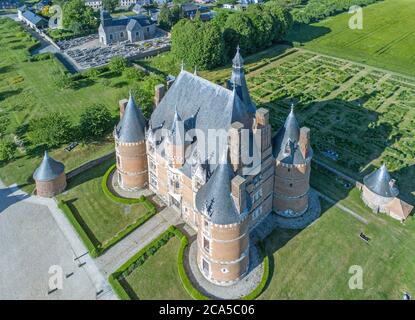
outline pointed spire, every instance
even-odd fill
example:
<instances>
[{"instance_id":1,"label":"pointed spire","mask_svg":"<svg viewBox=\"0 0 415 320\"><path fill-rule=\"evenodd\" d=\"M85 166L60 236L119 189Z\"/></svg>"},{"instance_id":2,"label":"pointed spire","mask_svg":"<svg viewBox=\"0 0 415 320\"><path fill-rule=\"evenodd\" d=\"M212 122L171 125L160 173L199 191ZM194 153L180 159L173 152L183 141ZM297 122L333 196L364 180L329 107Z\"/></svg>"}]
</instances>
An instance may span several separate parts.
<instances>
[{"instance_id":1,"label":"pointed spire","mask_svg":"<svg viewBox=\"0 0 415 320\"><path fill-rule=\"evenodd\" d=\"M33 178L37 181L50 181L55 179L59 176L64 172L64 166L62 163L55 160L49 156L47 151L45 151L42 161L40 165L35 171L33 175Z\"/></svg>"},{"instance_id":2,"label":"pointed spire","mask_svg":"<svg viewBox=\"0 0 415 320\"><path fill-rule=\"evenodd\" d=\"M132 143L142 141L145 139L145 134L146 120L143 115L140 109L136 104L133 96L131 90L130 90L128 103L125 109L124 114L117 127L116 132L117 138L119 142Z\"/></svg>"},{"instance_id":3,"label":"pointed spire","mask_svg":"<svg viewBox=\"0 0 415 320\"><path fill-rule=\"evenodd\" d=\"M230 108L231 110L231 123L237 121L244 125L245 128L251 128L253 119L252 118L249 114L246 108L243 104L239 96L238 96L236 87L235 86L232 88L232 92L230 98L229 97L229 102L226 108Z\"/></svg>"},{"instance_id":4,"label":"pointed spire","mask_svg":"<svg viewBox=\"0 0 415 320\"><path fill-rule=\"evenodd\" d=\"M240 50L239 43L236 49L236 53L232 61L233 63L233 67L236 68L242 68L243 66L244 61L240 53Z\"/></svg>"},{"instance_id":5,"label":"pointed spire","mask_svg":"<svg viewBox=\"0 0 415 320\"><path fill-rule=\"evenodd\" d=\"M182 59L181 64L181 71L184 71L184 62Z\"/></svg>"},{"instance_id":6,"label":"pointed spire","mask_svg":"<svg viewBox=\"0 0 415 320\"><path fill-rule=\"evenodd\" d=\"M378 169L364 177L363 181L366 187L373 192L383 197L395 197L400 193L394 184L394 180L391 177L384 163L382 166Z\"/></svg>"},{"instance_id":7,"label":"pointed spire","mask_svg":"<svg viewBox=\"0 0 415 320\"><path fill-rule=\"evenodd\" d=\"M184 123L178 112L177 105L176 103L175 108L174 117L172 123L172 125L170 130L169 137L170 143L172 143L178 145L184 142Z\"/></svg>"},{"instance_id":8,"label":"pointed spire","mask_svg":"<svg viewBox=\"0 0 415 320\"><path fill-rule=\"evenodd\" d=\"M194 71L194 75L197 76L198 75L197 72L197 66L195 66Z\"/></svg>"}]
</instances>

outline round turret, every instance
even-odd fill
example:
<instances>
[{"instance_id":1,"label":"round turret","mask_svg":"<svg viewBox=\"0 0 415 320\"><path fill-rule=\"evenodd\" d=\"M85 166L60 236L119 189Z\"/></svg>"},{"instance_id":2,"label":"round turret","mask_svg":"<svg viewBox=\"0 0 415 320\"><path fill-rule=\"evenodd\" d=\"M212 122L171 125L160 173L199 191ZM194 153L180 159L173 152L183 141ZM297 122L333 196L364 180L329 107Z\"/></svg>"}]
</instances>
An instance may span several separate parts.
<instances>
[{"instance_id":1,"label":"round turret","mask_svg":"<svg viewBox=\"0 0 415 320\"><path fill-rule=\"evenodd\" d=\"M35 181L36 187L36 192L38 196L43 197L52 197L60 193L65 189L66 185L66 178L64 170L64 165L50 157L46 151L45 152L43 159L39 167L34 171L33 177Z\"/></svg>"}]
</instances>

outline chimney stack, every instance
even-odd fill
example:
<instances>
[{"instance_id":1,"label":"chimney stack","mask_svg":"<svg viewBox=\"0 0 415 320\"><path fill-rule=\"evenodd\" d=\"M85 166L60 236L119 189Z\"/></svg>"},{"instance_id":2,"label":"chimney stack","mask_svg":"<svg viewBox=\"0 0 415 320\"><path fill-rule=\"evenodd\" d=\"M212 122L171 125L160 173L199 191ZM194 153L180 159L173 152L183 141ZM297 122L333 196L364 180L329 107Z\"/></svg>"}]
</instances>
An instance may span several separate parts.
<instances>
[{"instance_id":1,"label":"chimney stack","mask_svg":"<svg viewBox=\"0 0 415 320\"><path fill-rule=\"evenodd\" d=\"M309 156L310 144L310 129L306 127L302 127L300 130L300 134L299 143L301 152L304 158L306 158Z\"/></svg>"},{"instance_id":2,"label":"chimney stack","mask_svg":"<svg viewBox=\"0 0 415 320\"><path fill-rule=\"evenodd\" d=\"M120 115L120 119L122 118L127 104L128 103L128 99L121 99L123 100L119 100L119 107Z\"/></svg>"},{"instance_id":3,"label":"chimney stack","mask_svg":"<svg viewBox=\"0 0 415 320\"><path fill-rule=\"evenodd\" d=\"M239 122L235 122L231 124L231 128L229 130L229 139L228 144L229 142L230 161L234 171L237 172L239 168L241 168L242 164L241 163L241 137L243 126L243 124Z\"/></svg>"},{"instance_id":4,"label":"chimney stack","mask_svg":"<svg viewBox=\"0 0 415 320\"><path fill-rule=\"evenodd\" d=\"M165 85L163 84L159 84L155 86L155 99L154 97L155 109L158 106L165 94Z\"/></svg>"},{"instance_id":5,"label":"chimney stack","mask_svg":"<svg viewBox=\"0 0 415 320\"><path fill-rule=\"evenodd\" d=\"M242 213L244 209L245 209L247 204L246 191L246 179L239 175L233 178L231 182L231 192L236 204L239 213Z\"/></svg>"}]
</instances>

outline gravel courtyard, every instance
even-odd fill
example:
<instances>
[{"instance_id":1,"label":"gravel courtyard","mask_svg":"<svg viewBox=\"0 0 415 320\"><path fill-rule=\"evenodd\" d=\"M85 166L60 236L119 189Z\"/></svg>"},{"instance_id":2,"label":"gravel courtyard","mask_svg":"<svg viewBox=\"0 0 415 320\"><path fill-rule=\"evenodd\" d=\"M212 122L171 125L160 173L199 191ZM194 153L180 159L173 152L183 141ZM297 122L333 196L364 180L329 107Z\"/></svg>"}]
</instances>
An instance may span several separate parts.
<instances>
[{"instance_id":1,"label":"gravel courtyard","mask_svg":"<svg viewBox=\"0 0 415 320\"><path fill-rule=\"evenodd\" d=\"M6 188L0 183L0 299L96 299L96 289L84 266L79 267L77 262L74 262L74 255L71 245L59 227L47 206L35 203L36 198L22 194L15 188ZM63 273L63 288L48 294L49 288L49 269L53 264L62 267Z\"/></svg>"}]
</instances>

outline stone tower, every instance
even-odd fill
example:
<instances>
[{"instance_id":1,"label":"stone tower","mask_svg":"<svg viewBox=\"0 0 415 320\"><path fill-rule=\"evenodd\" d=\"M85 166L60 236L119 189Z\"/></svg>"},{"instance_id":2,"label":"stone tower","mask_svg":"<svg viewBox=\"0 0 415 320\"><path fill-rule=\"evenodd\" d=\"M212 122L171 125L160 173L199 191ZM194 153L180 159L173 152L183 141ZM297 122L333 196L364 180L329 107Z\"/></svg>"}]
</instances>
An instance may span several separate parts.
<instances>
[{"instance_id":1,"label":"stone tower","mask_svg":"<svg viewBox=\"0 0 415 320\"><path fill-rule=\"evenodd\" d=\"M145 131L146 121L140 109L136 105L130 92L129 99L124 111L123 115L119 123L114 130L117 174L119 186L123 189L129 191L137 190L147 186L148 180L147 160L145 136Z\"/></svg>"},{"instance_id":2,"label":"stone tower","mask_svg":"<svg viewBox=\"0 0 415 320\"><path fill-rule=\"evenodd\" d=\"M273 154L275 158L275 169L274 186L273 211L285 217L296 217L305 213L308 209L309 197L309 181L310 177L311 161L313 153L310 144L310 130L304 126L300 131L294 112L293 105L289 114L283 126L277 133L273 141Z\"/></svg>"},{"instance_id":3,"label":"stone tower","mask_svg":"<svg viewBox=\"0 0 415 320\"><path fill-rule=\"evenodd\" d=\"M197 238L197 263L202 274L210 281L219 285L231 285L246 275L249 269L249 217L250 204L244 183L239 183L238 179L244 179L240 176L235 176L231 165L228 159L220 161L210 178L197 192L195 201L196 209L200 214Z\"/></svg>"},{"instance_id":4,"label":"stone tower","mask_svg":"<svg viewBox=\"0 0 415 320\"><path fill-rule=\"evenodd\" d=\"M65 189L66 185L66 178L64 170L64 166L62 163L55 160L48 155L46 150L43 159L39 167L35 171L33 175L36 185L36 191L38 196L43 197L52 197L60 193Z\"/></svg>"}]
</instances>

